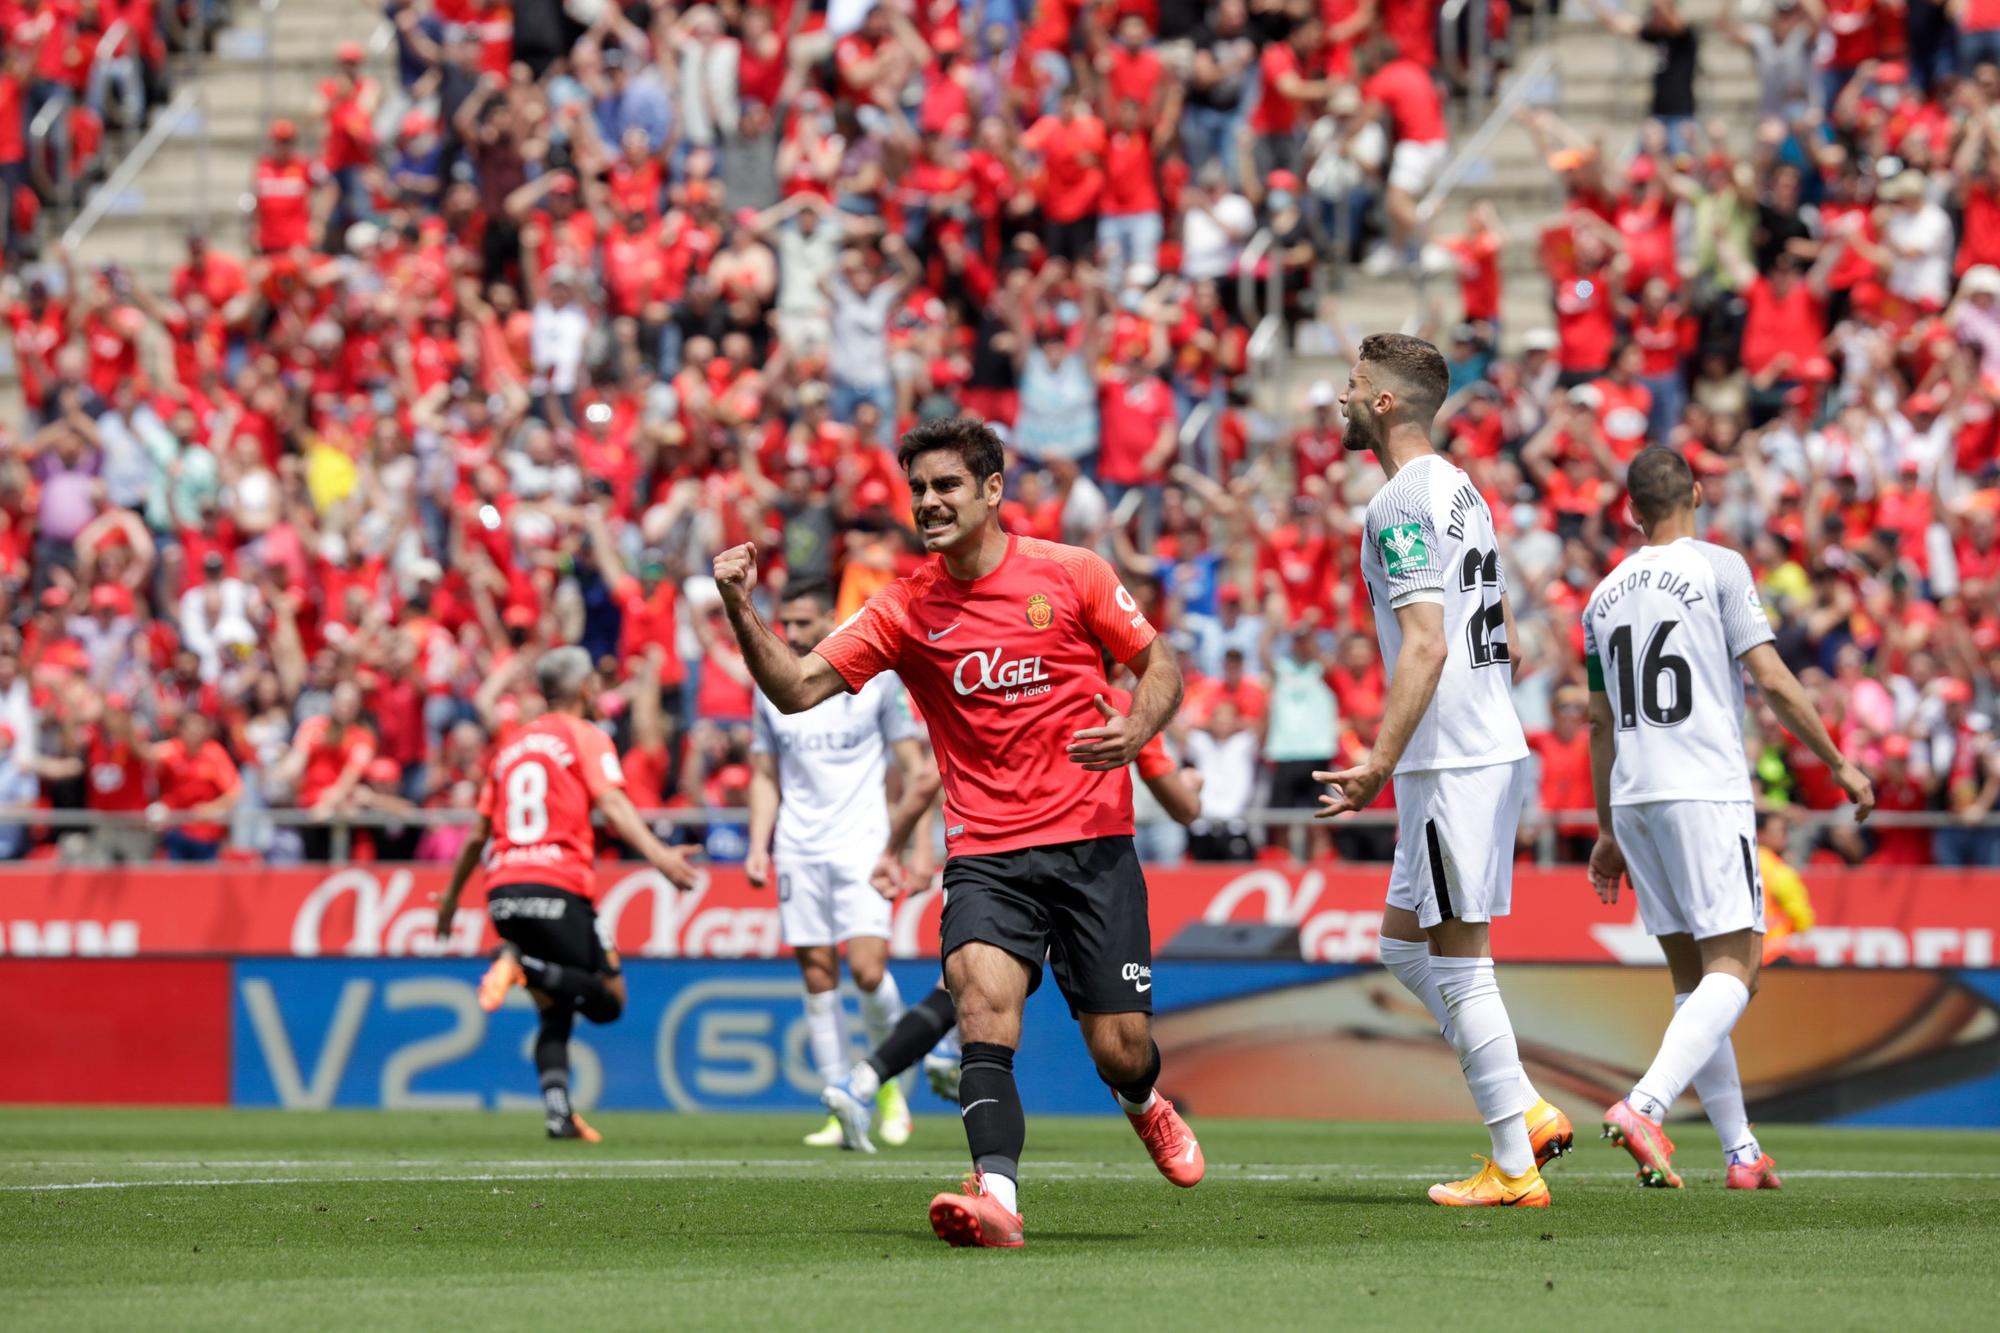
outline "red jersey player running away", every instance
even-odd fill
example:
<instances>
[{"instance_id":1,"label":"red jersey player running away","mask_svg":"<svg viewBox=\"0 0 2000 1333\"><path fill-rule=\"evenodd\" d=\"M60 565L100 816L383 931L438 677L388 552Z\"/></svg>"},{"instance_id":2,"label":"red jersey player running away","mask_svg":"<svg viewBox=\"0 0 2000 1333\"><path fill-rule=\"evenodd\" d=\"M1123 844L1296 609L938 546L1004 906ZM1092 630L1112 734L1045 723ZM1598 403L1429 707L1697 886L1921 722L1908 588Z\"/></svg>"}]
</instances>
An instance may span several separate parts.
<instances>
[{"instance_id":1,"label":"red jersey player running away","mask_svg":"<svg viewBox=\"0 0 2000 1333\"><path fill-rule=\"evenodd\" d=\"M964 1193L937 1195L929 1210L934 1231L953 1245L1011 1247L1023 1244L1016 1183L1026 1124L1012 1069L1025 999L1039 984L1046 956L1101 1076L1112 1089L1162 1174L1181 1187L1198 1184L1206 1167L1195 1137L1156 1086L1161 1061L1151 1033L1153 978L1145 885L1135 853L1129 765L1174 712L1182 690L1178 669L1107 564L1089 551L1004 533L999 524L1003 460L999 440L984 424L960 418L929 422L907 435L898 454L911 488L915 524L934 560L876 594L857 615L803 657L796 656L755 611L756 552L748 543L719 555L714 570L746 661L769 700L784 713L800 712L891 669L898 673L930 729L945 783L947 856L941 950L963 1040L959 1100L974 1167ZM1138 676L1129 713L1108 702L1100 647Z\"/></svg>"},{"instance_id":2,"label":"red jersey player running away","mask_svg":"<svg viewBox=\"0 0 2000 1333\"><path fill-rule=\"evenodd\" d=\"M480 794L474 830L458 856L438 909L436 937L447 939L462 889L484 855L489 916L503 944L479 987L478 1001L489 1012L499 1009L515 986L524 987L541 1014L535 1052L549 1138L596 1140L601 1136L577 1115L569 1097L569 1041L576 1014L601 1025L619 1018L627 995L616 952L606 947L597 930L593 807L603 814L608 828L680 890L692 889L698 880L685 852L662 844L643 821L626 793L621 765L610 740L587 717L588 701L598 697L596 672L585 649L564 646L541 656L535 679L548 708L496 754Z\"/></svg>"}]
</instances>

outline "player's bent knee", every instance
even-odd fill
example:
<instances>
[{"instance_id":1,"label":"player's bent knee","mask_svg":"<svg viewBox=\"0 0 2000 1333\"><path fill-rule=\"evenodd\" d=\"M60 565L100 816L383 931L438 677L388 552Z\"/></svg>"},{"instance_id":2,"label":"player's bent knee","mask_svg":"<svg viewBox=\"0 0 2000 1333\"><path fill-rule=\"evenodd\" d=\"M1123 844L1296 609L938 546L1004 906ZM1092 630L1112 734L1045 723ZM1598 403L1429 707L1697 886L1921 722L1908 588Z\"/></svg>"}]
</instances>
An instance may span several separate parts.
<instances>
[{"instance_id":1,"label":"player's bent knee","mask_svg":"<svg viewBox=\"0 0 2000 1333\"><path fill-rule=\"evenodd\" d=\"M865 992L872 992L878 989L882 983L886 971L884 959L868 953L858 957L850 950L848 961L849 972L856 987Z\"/></svg>"},{"instance_id":2,"label":"player's bent knee","mask_svg":"<svg viewBox=\"0 0 2000 1333\"><path fill-rule=\"evenodd\" d=\"M613 993L608 990L604 995L585 1002L578 1010L585 1019L596 1024L606 1024L617 1020L622 1014L624 1006L623 992Z\"/></svg>"},{"instance_id":3,"label":"player's bent knee","mask_svg":"<svg viewBox=\"0 0 2000 1333\"><path fill-rule=\"evenodd\" d=\"M814 946L797 950L797 956L804 985L809 992L818 993L834 990L838 987L838 956L831 948Z\"/></svg>"},{"instance_id":4,"label":"player's bent knee","mask_svg":"<svg viewBox=\"0 0 2000 1333\"><path fill-rule=\"evenodd\" d=\"M1083 1015L1079 1019L1091 1058L1105 1081L1115 1083L1129 1082L1141 1076L1152 1063L1154 1049L1149 1015L1142 1013Z\"/></svg>"}]
</instances>

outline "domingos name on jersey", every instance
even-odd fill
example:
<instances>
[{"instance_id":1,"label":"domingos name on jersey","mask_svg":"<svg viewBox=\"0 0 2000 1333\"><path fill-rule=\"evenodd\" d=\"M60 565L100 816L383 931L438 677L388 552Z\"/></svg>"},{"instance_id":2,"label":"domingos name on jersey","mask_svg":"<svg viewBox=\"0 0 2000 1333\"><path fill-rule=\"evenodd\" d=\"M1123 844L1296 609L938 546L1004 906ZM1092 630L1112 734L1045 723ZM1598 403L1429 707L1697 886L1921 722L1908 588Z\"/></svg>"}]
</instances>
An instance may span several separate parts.
<instances>
[{"instance_id":1,"label":"domingos name on jersey","mask_svg":"<svg viewBox=\"0 0 2000 1333\"><path fill-rule=\"evenodd\" d=\"M1641 589L1652 589L1664 595L1673 596L1685 607L1692 607L1706 600L1705 594L1689 578L1667 569L1644 568L1630 573L1621 581L1605 589L1599 604L1600 611L1614 606L1628 594ZM1656 573L1660 576L1655 584L1654 577Z\"/></svg>"},{"instance_id":2,"label":"domingos name on jersey","mask_svg":"<svg viewBox=\"0 0 2000 1333\"><path fill-rule=\"evenodd\" d=\"M1446 533L1447 537L1455 542L1464 537L1464 521L1467 515L1483 507L1483 502L1478 492L1468 480L1460 485L1451 498Z\"/></svg>"}]
</instances>

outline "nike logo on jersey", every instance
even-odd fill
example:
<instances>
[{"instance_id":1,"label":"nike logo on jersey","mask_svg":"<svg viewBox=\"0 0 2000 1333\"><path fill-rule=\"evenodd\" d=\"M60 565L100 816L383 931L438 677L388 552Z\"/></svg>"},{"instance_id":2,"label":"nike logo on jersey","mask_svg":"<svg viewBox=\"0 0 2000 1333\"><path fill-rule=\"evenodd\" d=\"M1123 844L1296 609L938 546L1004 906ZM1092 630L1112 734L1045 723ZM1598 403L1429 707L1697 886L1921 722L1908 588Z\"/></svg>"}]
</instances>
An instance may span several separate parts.
<instances>
[{"instance_id":1,"label":"nike logo on jersey","mask_svg":"<svg viewBox=\"0 0 2000 1333\"><path fill-rule=\"evenodd\" d=\"M928 632L928 640L934 643L957 628L961 621L956 621L940 630Z\"/></svg>"},{"instance_id":2,"label":"nike logo on jersey","mask_svg":"<svg viewBox=\"0 0 2000 1333\"><path fill-rule=\"evenodd\" d=\"M961 1114L962 1120L972 1110L981 1105L990 1104L997 1104L997 1098L986 1098L977 1100L962 1109Z\"/></svg>"}]
</instances>

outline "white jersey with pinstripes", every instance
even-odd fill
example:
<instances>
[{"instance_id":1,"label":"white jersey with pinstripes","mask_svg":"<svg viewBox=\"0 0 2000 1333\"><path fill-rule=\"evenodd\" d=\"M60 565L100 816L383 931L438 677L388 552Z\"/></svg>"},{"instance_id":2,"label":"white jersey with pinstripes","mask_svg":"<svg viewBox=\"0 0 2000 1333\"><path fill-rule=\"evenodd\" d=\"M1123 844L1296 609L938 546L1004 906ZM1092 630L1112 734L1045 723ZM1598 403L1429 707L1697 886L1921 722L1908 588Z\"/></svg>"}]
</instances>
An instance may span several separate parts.
<instances>
[{"instance_id":1,"label":"white jersey with pinstripes","mask_svg":"<svg viewBox=\"0 0 2000 1333\"><path fill-rule=\"evenodd\" d=\"M1742 727L1745 706L1740 657L1774 636L1746 562L1737 552L1689 537L1639 548L1612 570L1592 594L1584 610L1585 649L1592 687L1607 694L1616 728L1616 755L1610 792L1613 806L1670 800L1747 802L1752 799Z\"/></svg>"},{"instance_id":2,"label":"white jersey with pinstripes","mask_svg":"<svg viewBox=\"0 0 2000 1333\"><path fill-rule=\"evenodd\" d=\"M1497 764L1525 759L1528 749L1511 694L1511 671L1504 602L1506 581L1490 509L1466 473L1438 454L1427 454L1403 465L1367 505L1361 555L1362 576L1370 592L1381 655L1392 681L1403 637L1395 610L1417 602L1441 603L1448 654L1436 692L1395 769L1396 774Z\"/></svg>"}]
</instances>

